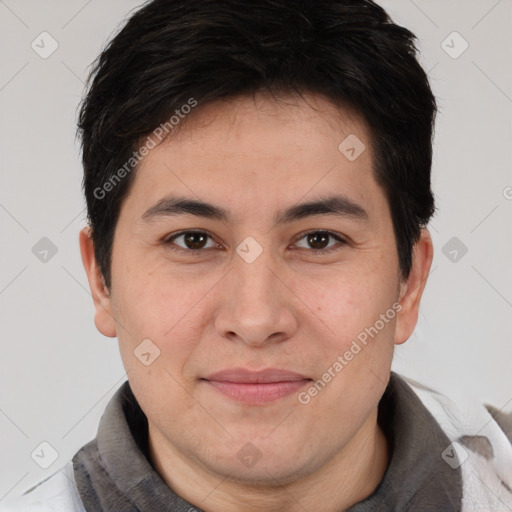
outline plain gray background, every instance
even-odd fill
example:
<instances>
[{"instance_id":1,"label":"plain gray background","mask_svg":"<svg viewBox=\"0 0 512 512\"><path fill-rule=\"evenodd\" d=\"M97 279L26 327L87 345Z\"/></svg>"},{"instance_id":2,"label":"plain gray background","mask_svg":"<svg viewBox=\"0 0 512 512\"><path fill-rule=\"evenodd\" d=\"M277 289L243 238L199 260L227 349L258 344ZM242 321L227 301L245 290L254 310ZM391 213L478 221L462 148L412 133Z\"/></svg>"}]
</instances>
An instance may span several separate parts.
<instances>
[{"instance_id":1,"label":"plain gray background","mask_svg":"<svg viewBox=\"0 0 512 512\"><path fill-rule=\"evenodd\" d=\"M141 2L130 0L38 0L0 0L0 167L1 171L0 218L2 233L0 300L2 348L0 379L0 500L7 500L62 467L80 447L94 437L98 421L110 397L126 378L115 339L106 339L96 331L93 322L93 305L79 253L78 230L86 224L81 187L82 172L75 135L76 113L88 67L124 17ZM466 395L512 412L512 268L512 156L512 89L511 0L388 0L380 2L397 22L412 30L420 39L421 61L428 73L441 110L437 120L433 179L438 211L430 227L435 247L435 258L422 305L419 324L412 338L395 352L394 370L454 397ZM41 468L30 455L41 450L41 442L49 443L59 455L47 469ZM30 46L34 40L39 52L51 50L52 40L40 33L47 32L58 44L56 51L45 59ZM48 247L47 237L55 248L41 261L41 247Z\"/></svg>"}]
</instances>

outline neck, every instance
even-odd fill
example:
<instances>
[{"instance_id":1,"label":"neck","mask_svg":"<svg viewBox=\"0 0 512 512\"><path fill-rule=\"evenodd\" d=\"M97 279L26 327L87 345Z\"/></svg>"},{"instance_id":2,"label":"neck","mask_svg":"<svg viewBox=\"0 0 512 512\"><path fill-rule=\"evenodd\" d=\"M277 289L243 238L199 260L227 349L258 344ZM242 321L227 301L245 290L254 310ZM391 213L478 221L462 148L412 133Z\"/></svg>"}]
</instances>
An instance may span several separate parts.
<instances>
[{"instance_id":1,"label":"neck","mask_svg":"<svg viewBox=\"0 0 512 512\"><path fill-rule=\"evenodd\" d=\"M207 512L255 512L263 509L268 511L299 512L318 509L318 503L322 503L322 510L327 512L343 510L368 497L376 488L382 479L387 467L389 458L387 441L377 422L377 410L375 410L346 446L322 466L311 473L289 483L282 485L276 480L275 485L258 486L231 480L226 476L214 474L204 467L173 448L150 423L149 428L149 453L152 464L163 479L180 497L200 507Z\"/></svg>"}]
</instances>

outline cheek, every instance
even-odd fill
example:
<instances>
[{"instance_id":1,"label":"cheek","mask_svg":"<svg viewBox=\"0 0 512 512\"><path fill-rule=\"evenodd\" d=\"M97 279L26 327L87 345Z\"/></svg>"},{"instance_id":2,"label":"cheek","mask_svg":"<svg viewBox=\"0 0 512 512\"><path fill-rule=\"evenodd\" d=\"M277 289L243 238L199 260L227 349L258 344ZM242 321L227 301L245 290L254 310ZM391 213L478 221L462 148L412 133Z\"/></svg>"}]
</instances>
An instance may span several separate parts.
<instances>
[{"instance_id":1,"label":"cheek","mask_svg":"<svg viewBox=\"0 0 512 512\"><path fill-rule=\"evenodd\" d=\"M150 272L139 272L136 279L126 273L127 279L120 281L114 301L118 322L122 327L118 331L120 354L133 391L145 413L156 422L174 423L174 419L167 417L162 405L172 403L174 408L184 413L194 408L194 402L187 393L183 392L183 371L201 338L200 334L204 327L205 315L201 313L201 299L204 295L204 290L185 279L160 275Z\"/></svg>"},{"instance_id":2,"label":"cheek","mask_svg":"<svg viewBox=\"0 0 512 512\"><path fill-rule=\"evenodd\" d=\"M118 272L113 305L120 321L130 325L135 332L142 333L146 336L153 336L158 339L163 339L175 329L180 329L183 321L200 306L201 301L215 282L215 276L205 277L201 279L194 278L194 274L187 270L183 271L167 272L149 264L138 264L139 271L131 271L127 265L125 272Z\"/></svg>"},{"instance_id":3,"label":"cheek","mask_svg":"<svg viewBox=\"0 0 512 512\"><path fill-rule=\"evenodd\" d=\"M389 278L379 279L379 274L372 272L330 274L316 280L304 279L296 283L295 289L297 296L303 299L304 303L310 307L312 321L317 321L319 328L324 328L327 335L326 339L333 348L342 349L366 329L374 325L392 306L397 297L396 284L394 280ZM379 330L391 332L394 324L395 311L391 310L386 318L385 326L378 324Z\"/></svg>"},{"instance_id":4,"label":"cheek","mask_svg":"<svg viewBox=\"0 0 512 512\"><path fill-rule=\"evenodd\" d=\"M326 325L330 329L323 329L321 338L320 349L315 351L315 357L320 357L315 381L300 397L301 403L310 406L316 417L331 415L333 423L347 423L346 411L351 411L351 420L355 423L362 422L371 409L378 401L386 385L393 355L394 340L393 336L397 314L395 305L396 288L392 280L386 283L365 279L361 276L356 279L348 279L330 280L329 286L320 291L316 288L310 291L309 300L316 305L314 311L321 321L317 325Z\"/></svg>"},{"instance_id":5,"label":"cheek","mask_svg":"<svg viewBox=\"0 0 512 512\"><path fill-rule=\"evenodd\" d=\"M155 272L148 271L134 273L126 272L123 278L117 277L116 286L112 296L112 304L118 327L118 334L121 356L126 369L149 379L156 378L157 373L165 369L174 375L179 375L189 356L194 350L200 339L200 333L208 319L203 310L205 293L212 286L207 283L191 280L185 276L167 276ZM145 367L136 356L140 347L144 347L143 342L148 345L151 361L153 354L158 354L151 366Z\"/></svg>"}]
</instances>

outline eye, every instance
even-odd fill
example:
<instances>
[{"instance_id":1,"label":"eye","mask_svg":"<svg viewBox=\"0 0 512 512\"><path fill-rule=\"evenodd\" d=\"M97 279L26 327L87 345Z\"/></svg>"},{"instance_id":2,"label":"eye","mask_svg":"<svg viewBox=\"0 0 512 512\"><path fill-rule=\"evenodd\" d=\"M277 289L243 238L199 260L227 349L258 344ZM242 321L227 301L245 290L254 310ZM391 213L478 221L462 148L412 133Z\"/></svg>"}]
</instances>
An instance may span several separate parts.
<instances>
[{"instance_id":1,"label":"eye","mask_svg":"<svg viewBox=\"0 0 512 512\"><path fill-rule=\"evenodd\" d=\"M176 250L181 250L191 252L198 252L204 249L214 248L219 246L212 238L209 234L203 231L184 231L166 238L164 243L170 245L171 249ZM179 248L172 247L173 244Z\"/></svg>"},{"instance_id":2,"label":"eye","mask_svg":"<svg viewBox=\"0 0 512 512\"><path fill-rule=\"evenodd\" d=\"M347 241L332 232L323 230L318 230L316 231L312 231L303 235L295 245L301 249L313 249L314 254L323 254L336 249L336 245L341 246L346 245Z\"/></svg>"}]
</instances>

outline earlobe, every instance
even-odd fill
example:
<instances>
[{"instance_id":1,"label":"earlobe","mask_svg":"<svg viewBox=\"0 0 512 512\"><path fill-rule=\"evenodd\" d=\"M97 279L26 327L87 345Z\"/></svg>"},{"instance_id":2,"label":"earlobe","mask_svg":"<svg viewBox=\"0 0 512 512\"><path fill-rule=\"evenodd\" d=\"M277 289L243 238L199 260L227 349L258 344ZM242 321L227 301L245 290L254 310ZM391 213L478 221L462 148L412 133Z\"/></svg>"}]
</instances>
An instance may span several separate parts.
<instances>
[{"instance_id":1,"label":"earlobe","mask_svg":"<svg viewBox=\"0 0 512 512\"><path fill-rule=\"evenodd\" d=\"M430 270L433 257L433 247L430 234L426 228L422 228L420 238L414 247L413 260L411 271L406 281L401 284L399 297L399 301L402 308L397 317L395 333L395 344L403 344L412 334L417 322L420 303Z\"/></svg>"},{"instance_id":2,"label":"earlobe","mask_svg":"<svg viewBox=\"0 0 512 512\"><path fill-rule=\"evenodd\" d=\"M98 330L104 335L108 337L116 337L116 326L112 311L111 299L109 292L104 283L104 279L97 263L90 227L85 227L80 231L79 238L80 248L82 260L87 276L95 308L95 324Z\"/></svg>"}]
</instances>

